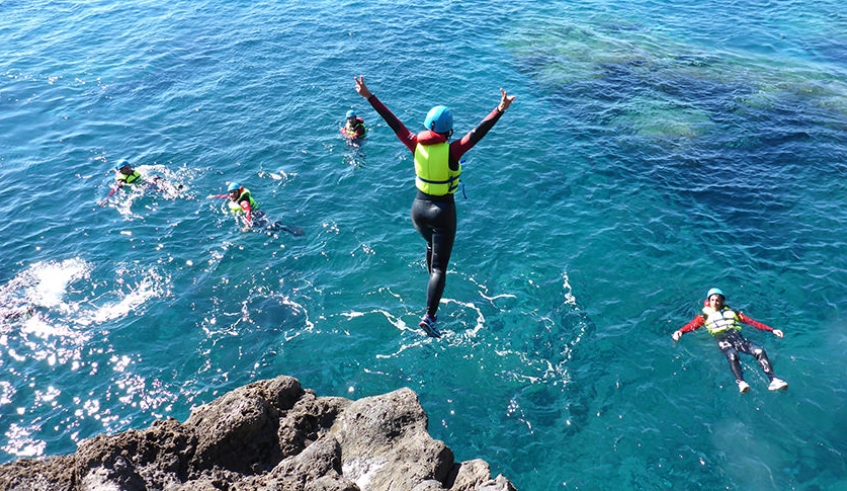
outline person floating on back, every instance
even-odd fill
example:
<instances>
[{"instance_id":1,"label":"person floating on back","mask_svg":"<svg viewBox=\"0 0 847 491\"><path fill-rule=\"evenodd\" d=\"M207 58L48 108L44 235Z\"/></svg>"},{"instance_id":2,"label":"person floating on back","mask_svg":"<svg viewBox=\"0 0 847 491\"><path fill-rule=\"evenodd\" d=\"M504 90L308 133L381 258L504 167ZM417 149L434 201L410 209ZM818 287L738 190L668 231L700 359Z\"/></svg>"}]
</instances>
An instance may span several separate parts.
<instances>
[{"instance_id":1,"label":"person floating on back","mask_svg":"<svg viewBox=\"0 0 847 491\"><path fill-rule=\"evenodd\" d=\"M346 124L340 129L340 133L345 136L348 140L357 140L365 138L367 131L363 119L356 114L354 110L348 110L346 114Z\"/></svg>"},{"instance_id":2,"label":"person floating on back","mask_svg":"<svg viewBox=\"0 0 847 491\"><path fill-rule=\"evenodd\" d=\"M453 133L453 120L451 110L444 106L435 106L428 113L424 122L425 130L417 134L411 132L404 125L366 86L364 77L354 78L357 93L366 99L413 154L417 194L411 209L411 218L416 229L426 242L426 262L429 275L427 293L426 312L418 325L431 337L440 337L442 333L435 327L437 310L446 282L446 274L456 232L456 211L453 194L458 190L461 171L461 157L485 136L496 123L514 100L515 96L509 96L502 88L500 101L497 107L483 119L479 125L457 141L448 142Z\"/></svg>"},{"instance_id":3,"label":"person floating on back","mask_svg":"<svg viewBox=\"0 0 847 491\"><path fill-rule=\"evenodd\" d=\"M784 334L781 330L775 329L756 321L725 305L725 296L719 288L713 288L708 291L706 300L701 314L696 317L682 328L673 333L672 338L677 342L685 332L690 332L705 326L707 330L716 340L719 348L728 359L731 370L735 377L740 392L744 393L750 390L749 384L744 381L742 369L738 353L744 353L755 357L763 370L770 380L769 390L773 391L788 389L788 383L776 377L771 363L764 349L741 336L742 322L761 330L773 332L778 338L783 338Z\"/></svg>"}]
</instances>

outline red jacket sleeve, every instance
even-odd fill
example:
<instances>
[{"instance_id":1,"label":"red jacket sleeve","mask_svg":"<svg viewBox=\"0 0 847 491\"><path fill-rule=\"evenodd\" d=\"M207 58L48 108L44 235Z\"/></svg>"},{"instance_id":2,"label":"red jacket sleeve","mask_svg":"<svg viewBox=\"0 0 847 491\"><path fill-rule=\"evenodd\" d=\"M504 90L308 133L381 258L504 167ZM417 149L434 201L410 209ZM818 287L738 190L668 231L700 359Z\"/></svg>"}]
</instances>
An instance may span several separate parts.
<instances>
[{"instance_id":1,"label":"red jacket sleeve","mask_svg":"<svg viewBox=\"0 0 847 491\"><path fill-rule=\"evenodd\" d=\"M691 332L697 330L705 324L705 319L699 315L696 317L687 324L680 329L679 330L684 333L687 332Z\"/></svg>"},{"instance_id":2,"label":"red jacket sleeve","mask_svg":"<svg viewBox=\"0 0 847 491\"><path fill-rule=\"evenodd\" d=\"M742 313L738 311L738 317L740 321L744 323L752 326L758 329L765 331L773 331L773 328L764 324L754 320L746 316Z\"/></svg>"},{"instance_id":3,"label":"red jacket sleeve","mask_svg":"<svg viewBox=\"0 0 847 491\"><path fill-rule=\"evenodd\" d=\"M484 137L487 133L499 120L503 113L496 108L490 112L478 125L459 140L451 144L450 148L452 156L458 161L469 150Z\"/></svg>"},{"instance_id":4,"label":"red jacket sleeve","mask_svg":"<svg viewBox=\"0 0 847 491\"><path fill-rule=\"evenodd\" d=\"M390 128L394 131L397 136L411 152L414 152L417 146L417 138L416 134L409 131L401 121L373 94L367 99L371 105L386 122Z\"/></svg>"}]
</instances>

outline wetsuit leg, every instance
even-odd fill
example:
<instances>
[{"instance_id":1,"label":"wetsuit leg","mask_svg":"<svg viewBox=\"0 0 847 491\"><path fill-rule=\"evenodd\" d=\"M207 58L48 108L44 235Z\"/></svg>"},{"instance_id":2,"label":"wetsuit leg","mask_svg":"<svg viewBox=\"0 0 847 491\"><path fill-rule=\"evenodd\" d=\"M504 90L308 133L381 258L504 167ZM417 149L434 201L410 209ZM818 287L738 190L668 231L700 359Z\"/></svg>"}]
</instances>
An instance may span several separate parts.
<instances>
[{"instance_id":1,"label":"wetsuit leg","mask_svg":"<svg viewBox=\"0 0 847 491\"><path fill-rule=\"evenodd\" d=\"M430 275L427 290L426 313L434 317L436 313L446 282L446 274L455 238L456 226L456 213L455 204L451 201L433 201L416 198L412 206L411 215L414 226L420 235L425 239L427 246L426 254L428 271Z\"/></svg>"},{"instance_id":2,"label":"wetsuit leg","mask_svg":"<svg viewBox=\"0 0 847 491\"><path fill-rule=\"evenodd\" d=\"M739 333L740 342L737 347L738 351L739 351L752 356L756 358L766 376L772 381L775 376L771 363L764 349L761 347L744 338Z\"/></svg>"},{"instance_id":3,"label":"wetsuit leg","mask_svg":"<svg viewBox=\"0 0 847 491\"><path fill-rule=\"evenodd\" d=\"M273 230L270 223L267 219L262 211L255 211L252 215L252 219L253 227L260 228L265 228L269 230Z\"/></svg>"},{"instance_id":4,"label":"wetsuit leg","mask_svg":"<svg viewBox=\"0 0 847 491\"><path fill-rule=\"evenodd\" d=\"M736 345L737 343L735 337L731 334L717 339L718 346L728 360L730 368L737 382L743 381L743 373Z\"/></svg>"}]
</instances>

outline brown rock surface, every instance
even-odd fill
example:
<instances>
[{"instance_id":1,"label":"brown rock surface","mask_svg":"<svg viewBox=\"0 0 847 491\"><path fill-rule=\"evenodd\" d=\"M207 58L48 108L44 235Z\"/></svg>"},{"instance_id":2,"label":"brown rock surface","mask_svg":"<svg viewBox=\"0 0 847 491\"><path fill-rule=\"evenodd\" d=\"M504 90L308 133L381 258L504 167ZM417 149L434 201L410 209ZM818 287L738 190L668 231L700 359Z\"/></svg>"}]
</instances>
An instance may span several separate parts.
<instances>
[{"instance_id":1,"label":"brown rock surface","mask_svg":"<svg viewBox=\"0 0 847 491\"><path fill-rule=\"evenodd\" d=\"M246 385L193 410L184 424L172 419L156 422L149 428L83 440L74 455L22 460L0 465L0 490L17 491L132 491L136 490L331 491L515 491L513 485L502 475L492 480L487 462L479 459L456 464L452 451L441 441L433 440L427 432L428 419L413 390L404 389L355 401L337 397L318 398L311 390L303 390L298 380L283 376Z\"/></svg>"}]
</instances>

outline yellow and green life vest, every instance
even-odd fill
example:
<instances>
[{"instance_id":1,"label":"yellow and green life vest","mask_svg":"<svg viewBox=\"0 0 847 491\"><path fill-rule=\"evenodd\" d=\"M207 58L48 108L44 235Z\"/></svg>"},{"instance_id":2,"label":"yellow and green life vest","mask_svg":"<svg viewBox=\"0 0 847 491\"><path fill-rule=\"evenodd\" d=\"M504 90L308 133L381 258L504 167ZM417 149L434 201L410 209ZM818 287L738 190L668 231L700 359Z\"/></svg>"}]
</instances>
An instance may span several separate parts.
<instances>
[{"instance_id":1,"label":"yellow and green life vest","mask_svg":"<svg viewBox=\"0 0 847 491\"><path fill-rule=\"evenodd\" d=\"M239 196L237 200L228 200L227 202L229 209L230 213L240 213L244 211L241 206L240 203L246 199L249 200L250 207L254 212L258 210L259 206L257 202L253 199L249 190L245 188L242 188L242 192Z\"/></svg>"},{"instance_id":2,"label":"yellow and green life vest","mask_svg":"<svg viewBox=\"0 0 847 491\"><path fill-rule=\"evenodd\" d=\"M133 171L133 173L128 175L127 174L119 173L116 180L125 184L132 184L136 182L141 180L141 174L137 171Z\"/></svg>"},{"instance_id":3,"label":"yellow and green life vest","mask_svg":"<svg viewBox=\"0 0 847 491\"><path fill-rule=\"evenodd\" d=\"M731 329L738 331L742 329L740 320L736 312L729 307L725 306L719 310L706 306L702 311L705 321L704 325L708 332L713 336L723 333Z\"/></svg>"},{"instance_id":4,"label":"yellow and green life vest","mask_svg":"<svg viewBox=\"0 0 847 491\"><path fill-rule=\"evenodd\" d=\"M365 138L367 130L362 119L361 118L357 118L355 123L352 127L345 124L345 125L342 129L342 133L344 133L346 137L350 139L359 138Z\"/></svg>"},{"instance_id":5,"label":"yellow and green life vest","mask_svg":"<svg viewBox=\"0 0 847 491\"><path fill-rule=\"evenodd\" d=\"M449 164L450 147L448 142L431 145L418 144L415 151L414 159L417 189L426 194L436 196L442 196L455 193L458 189L460 175L462 170L461 163L456 171L451 170Z\"/></svg>"}]
</instances>

